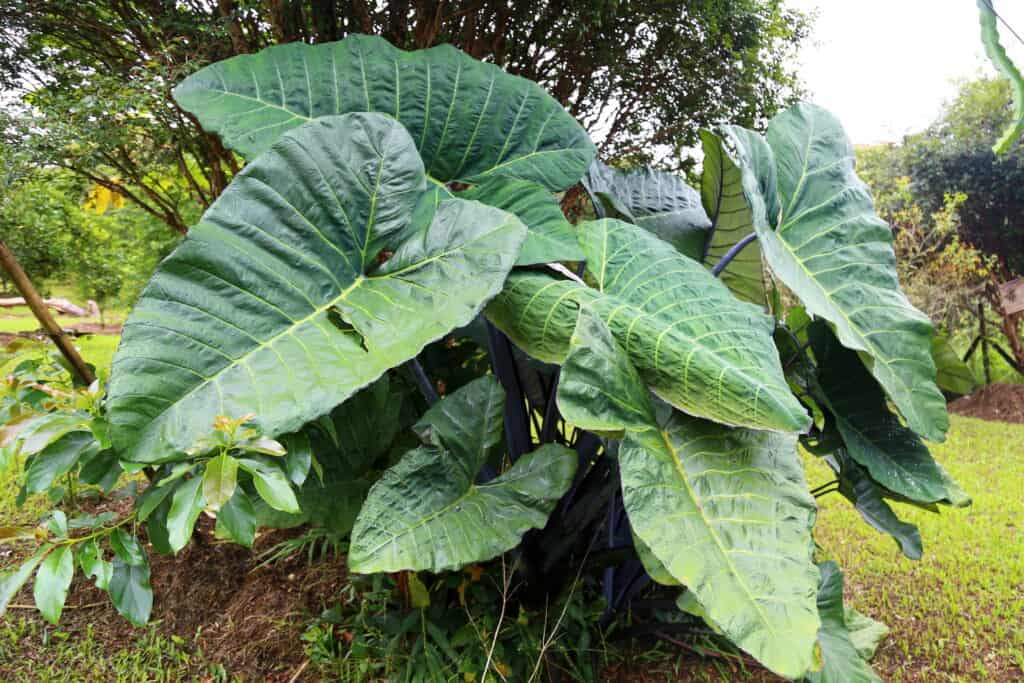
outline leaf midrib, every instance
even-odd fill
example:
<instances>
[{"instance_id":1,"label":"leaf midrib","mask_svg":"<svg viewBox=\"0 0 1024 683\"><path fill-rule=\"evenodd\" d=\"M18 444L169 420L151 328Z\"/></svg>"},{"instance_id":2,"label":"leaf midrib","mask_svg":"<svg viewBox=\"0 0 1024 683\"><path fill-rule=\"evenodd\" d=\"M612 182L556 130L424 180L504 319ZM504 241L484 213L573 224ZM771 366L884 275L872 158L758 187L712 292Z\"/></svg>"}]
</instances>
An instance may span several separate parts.
<instances>
[{"instance_id":1,"label":"leaf midrib","mask_svg":"<svg viewBox=\"0 0 1024 683\"><path fill-rule=\"evenodd\" d=\"M683 467L679 454L673 446L667 432L663 429L658 429L659 436L672 458L672 463L680 477L691 500L696 508L707 531L714 541L730 573L741 588L743 594L754 607L765 628L775 637L776 631L754 595L741 576L706 514L700 499L696 494L690 483L688 474Z\"/></svg>"}]
</instances>

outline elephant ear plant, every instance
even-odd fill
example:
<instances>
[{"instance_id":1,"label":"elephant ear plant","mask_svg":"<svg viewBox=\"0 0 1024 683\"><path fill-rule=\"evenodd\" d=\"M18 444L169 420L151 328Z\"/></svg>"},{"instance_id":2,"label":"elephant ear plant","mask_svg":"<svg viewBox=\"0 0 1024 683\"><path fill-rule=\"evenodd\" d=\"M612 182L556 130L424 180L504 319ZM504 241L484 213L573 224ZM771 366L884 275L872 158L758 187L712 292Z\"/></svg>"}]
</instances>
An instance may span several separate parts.
<instances>
[{"instance_id":1,"label":"elephant ear plant","mask_svg":"<svg viewBox=\"0 0 1024 683\"><path fill-rule=\"evenodd\" d=\"M842 606L842 576L834 563L815 564L815 496L838 490L877 529L894 537L908 557L921 557L920 535L894 515L890 499L928 507L969 502L930 455L923 439L942 441L949 424L931 353L932 327L899 290L889 227L876 216L839 122L815 105L800 104L772 119L765 135L730 126L703 133L705 165L699 190L653 169L622 170L600 163L584 130L541 88L445 46L405 53L376 38L353 36L335 44L288 44L207 66L175 88L177 102L249 163L154 275L126 324L101 413L110 435L103 446L126 471L148 468L152 478L130 518L80 537L49 538L37 557L43 606L57 601L46 586L67 587L76 560L139 622L149 613L129 606L149 598L145 557L126 526L144 521L154 548L174 553L186 544L202 511L217 517L216 534L249 545L259 525L311 522L350 536L348 562L352 572L450 571L511 553L526 603L543 604L581 574L598 590L607 623L623 610L651 610L635 597L661 592L680 606L673 625L705 623L782 677L819 681L878 680L853 643L854 624L874 623ZM438 379L453 376L442 360L453 339L486 352L491 367L438 393ZM556 194L583 182L598 218L573 226L562 216ZM811 490L805 478L799 445L830 464L836 480ZM115 551L121 594L105 576L102 540ZM1 584L8 596L36 567L27 566ZM32 442L30 467L53 456Z\"/></svg>"}]
</instances>

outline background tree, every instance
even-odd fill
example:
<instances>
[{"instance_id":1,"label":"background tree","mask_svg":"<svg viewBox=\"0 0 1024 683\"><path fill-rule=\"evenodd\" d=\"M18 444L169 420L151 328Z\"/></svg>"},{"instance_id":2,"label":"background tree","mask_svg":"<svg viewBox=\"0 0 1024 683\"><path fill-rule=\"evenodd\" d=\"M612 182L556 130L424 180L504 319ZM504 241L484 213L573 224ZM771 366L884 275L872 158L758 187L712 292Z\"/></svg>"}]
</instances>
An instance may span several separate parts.
<instances>
[{"instance_id":1,"label":"background tree","mask_svg":"<svg viewBox=\"0 0 1024 683\"><path fill-rule=\"evenodd\" d=\"M1009 270L1005 275L1024 272L1024 251L1020 247L1024 233L1024 146L1018 141L1003 155L997 155L992 149L993 140L997 139L1012 117L1009 84L1004 80L983 78L963 83L955 99L945 107L940 117L926 130L905 140L902 163L905 172L912 180L912 190L927 213L942 210L947 193L963 193L967 196L960 209L961 233L965 240L987 253L998 256Z\"/></svg>"},{"instance_id":2,"label":"background tree","mask_svg":"<svg viewBox=\"0 0 1024 683\"><path fill-rule=\"evenodd\" d=\"M479 58L536 81L555 95L603 143L602 156L635 162L671 158L667 165L689 168L693 163L682 151L696 146L698 128L725 120L756 128L798 93L789 58L808 33L808 18L779 0L688 0L676 3L613 0L506 2L499 0L396 0L380 3L363 0L237 0L161 2L138 0L38 0L28 3L0 2L0 86L23 95L30 108L18 119L15 134L44 163L56 164L122 195L179 233L186 230L191 202L206 208L238 168L240 162L173 102L168 91L182 76L208 63L281 42L338 40L351 33L379 34L406 50L449 42Z\"/></svg>"}]
</instances>

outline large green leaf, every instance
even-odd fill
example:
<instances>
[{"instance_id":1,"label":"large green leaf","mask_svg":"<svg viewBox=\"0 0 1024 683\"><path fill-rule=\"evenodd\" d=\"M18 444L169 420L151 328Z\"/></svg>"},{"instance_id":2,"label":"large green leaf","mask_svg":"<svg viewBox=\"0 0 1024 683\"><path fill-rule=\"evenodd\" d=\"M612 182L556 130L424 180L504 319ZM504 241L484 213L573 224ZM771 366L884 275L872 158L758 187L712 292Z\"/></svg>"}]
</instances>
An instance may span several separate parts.
<instances>
[{"instance_id":1,"label":"large green leaf","mask_svg":"<svg viewBox=\"0 0 1024 683\"><path fill-rule=\"evenodd\" d=\"M228 147L251 159L268 149L283 133L317 117L363 111L387 113L406 126L432 178L473 184L496 175L536 181L550 190L563 190L578 181L594 156L594 147L583 128L549 95L533 82L506 73L498 67L475 60L449 45L411 52L399 50L380 37L353 35L340 42L312 46L298 42L268 48L256 54L239 56L211 65L189 77L172 92L177 102L197 117L204 128L220 135Z\"/></svg>"},{"instance_id":2,"label":"large green leaf","mask_svg":"<svg viewBox=\"0 0 1024 683\"><path fill-rule=\"evenodd\" d=\"M837 565L830 561L820 564L821 584L819 588L817 602L821 618L821 628L819 637L824 663L822 670L808 674L806 679L811 683L881 683L881 680L864 659L852 642L850 632L846 622L843 601L843 577Z\"/></svg>"},{"instance_id":3,"label":"large green leaf","mask_svg":"<svg viewBox=\"0 0 1024 683\"><path fill-rule=\"evenodd\" d=\"M575 228L566 219L558 202L548 190L534 182L505 178L493 178L476 187L457 194L459 198L476 200L514 214L530 229L515 265L522 266L561 261L580 261L583 256L578 244Z\"/></svg>"},{"instance_id":4,"label":"large green leaf","mask_svg":"<svg viewBox=\"0 0 1024 683\"><path fill-rule=\"evenodd\" d=\"M471 458L431 446L420 447L409 452L372 487L353 530L348 562L352 571L362 573L428 570L436 572L455 569L469 563L489 560L516 546L526 531L544 526L555 505L571 484L576 467L576 453L559 445L549 444L523 456L507 472L485 484L474 484L478 469L472 467Z\"/></svg>"},{"instance_id":5,"label":"large green leaf","mask_svg":"<svg viewBox=\"0 0 1024 683\"><path fill-rule=\"evenodd\" d=\"M701 205L700 195L683 180L673 175L646 167L628 172L613 168L595 159L582 180L599 216L620 218L646 229L672 245L680 252L698 261L702 261L711 222Z\"/></svg>"},{"instance_id":6,"label":"large green leaf","mask_svg":"<svg viewBox=\"0 0 1024 683\"><path fill-rule=\"evenodd\" d=\"M276 146L242 171L175 252L162 263L129 317L113 366L108 402L113 440L125 459L150 463L174 457L211 431L212 416L255 414L254 421L266 436L295 431L452 329L470 321L486 301L499 291L525 237L525 227L512 215L478 203L455 199L434 204L412 137L396 121L379 113L322 118L284 136ZM392 255L378 267L381 253Z\"/></svg>"},{"instance_id":7,"label":"large green leaf","mask_svg":"<svg viewBox=\"0 0 1024 683\"><path fill-rule=\"evenodd\" d=\"M572 421L626 430L618 456L624 503L642 562L660 583L678 582L688 587L707 613L708 620L772 670L796 678L810 668L818 622L814 601L817 573L811 559L813 544L811 533L817 509L805 483L794 436L726 427L685 415L663 404L653 409L626 353L613 341L603 322L584 308L573 340L574 346L562 370L562 381L571 388L559 403L573 409ZM595 400L565 400L593 396Z\"/></svg>"},{"instance_id":8,"label":"large green leaf","mask_svg":"<svg viewBox=\"0 0 1024 683\"><path fill-rule=\"evenodd\" d=\"M840 493L851 502L866 522L878 531L892 536L900 547L905 556L918 561L923 555L922 539L916 526L900 520L885 499L885 490L876 483L863 468L851 459L843 449L825 458L838 476Z\"/></svg>"},{"instance_id":9,"label":"large green leaf","mask_svg":"<svg viewBox=\"0 0 1024 683\"><path fill-rule=\"evenodd\" d=\"M898 416L889 410L884 393L853 351L842 346L823 321L818 320L809 327L808 333L818 364L818 382L849 455L869 472L872 478L883 486L914 501L928 503L949 499L942 472L926 446L914 431L902 425Z\"/></svg>"},{"instance_id":10,"label":"large green leaf","mask_svg":"<svg viewBox=\"0 0 1024 683\"><path fill-rule=\"evenodd\" d=\"M799 104L775 117L770 123L767 137L776 162L778 192L781 208L777 222L759 220L755 210L755 226L764 255L774 274L800 298L812 315L823 317L833 324L844 346L867 354L872 372L915 432L931 440L942 441L948 428L945 400L935 384L935 366L930 353L931 322L906 299L898 283L890 227L875 214L870 193L854 172L854 153L839 122L827 112L811 104ZM745 175L743 186L749 203L756 204L762 186L758 176L763 149L748 135L749 146L736 137L736 160Z\"/></svg>"},{"instance_id":11,"label":"large green leaf","mask_svg":"<svg viewBox=\"0 0 1024 683\"><path fill-rule=\"evenodd\" d=\"M581 245L587 257L587 268L598 288L537 274L512 275L503 291L486 310L489 318L526 352L542 361L561 363L565 358L580 306L589 304L605 321L643 379L656 394L684 412L726 424L790 432L804 431L809 425L809 418L787 386L772 339L774 320L753 305L739 301L700 264L680 254L667 243L638 227L611 218L581 225Z\"/></svg>"},{"instance_id":12,"label":"large green leaf","mask_svg":"<svg viewBox=\"0 0 1024 683\"><path fill-rule=\"evenodd\" d=\"M619 453L624 502L633 530L674 578L691 589L711 619L730 639L778 674L796 678L811 667L818 620L813 604L818 575L811 560L813 545L811 534L816 508L806 486L796 448L796 436L741 429L732 429L675 412L660 421L657 429L627 433Z\"/></svg>"},{"instance_id":13,"label":"large green leaf","mask_svg":"<svg viewBox=\"0 0 1024 683\"><path fill-rule=\"evenodd\" d=\"M752 133L743 129L728 126L721 129L720 136L706 130L700 133L704 156L701 183L701 197L704 208L712 223L705 261L708 266L715 266L730 249L755 230L754 212L760 212L759 219L771 221L775 216L769 216L764 200L777 197L774 162L770 154L760 154ZM733 258L719 276L738 298L763 306L765 302L765 288L763 268L760 248L756 242L747 246ZM745 146L753 155L751 160L760 170L755 177L760 186L749 204L743 190L744 176L727 146L734 137L749 143Z\"/></svg>"}]
</instances>

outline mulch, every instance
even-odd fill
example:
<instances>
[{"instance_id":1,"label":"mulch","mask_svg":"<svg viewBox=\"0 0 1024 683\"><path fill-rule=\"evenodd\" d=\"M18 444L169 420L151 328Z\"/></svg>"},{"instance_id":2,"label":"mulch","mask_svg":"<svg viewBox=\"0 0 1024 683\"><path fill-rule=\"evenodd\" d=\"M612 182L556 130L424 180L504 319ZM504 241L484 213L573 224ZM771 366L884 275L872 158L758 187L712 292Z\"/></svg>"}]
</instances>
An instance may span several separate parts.
<instances>
[{"instance_id":1,"label":"mulch","mask_svg":"<svg viewBox=\"0 0 1024 683\"><path fill-rule=\"evenodd\" d=\"M983 388L968 396L962 397L949 404L950 412L961 415L992 421L998 421L1010 423L1024 423L1024 384L994 384Z\"/></svg>"}]
</instances>

